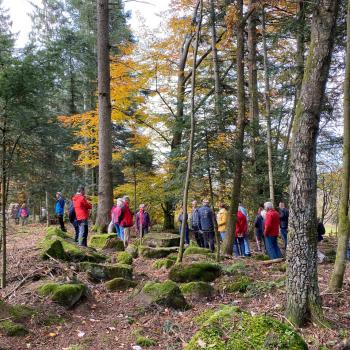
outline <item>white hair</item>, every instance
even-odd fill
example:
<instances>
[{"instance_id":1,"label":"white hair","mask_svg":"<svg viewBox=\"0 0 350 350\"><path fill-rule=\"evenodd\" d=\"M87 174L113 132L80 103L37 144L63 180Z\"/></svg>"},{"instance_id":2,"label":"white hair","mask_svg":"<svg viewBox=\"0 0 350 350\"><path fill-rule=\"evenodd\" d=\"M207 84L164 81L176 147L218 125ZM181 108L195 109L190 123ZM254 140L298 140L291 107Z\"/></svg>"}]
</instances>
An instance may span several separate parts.
<instances>
[{"instance_id":1,"label":"white hair","mask_svg":"<svg viewBox=\"0 0 350 350\"><path fill-rule=\"evenodd\" d=\"M117 205L122 205L123 203L123 199L121 198L117 198L116 201Z\"/></svg>"},{"instance_id":2,"label":"white hair","mask_svg":"<svg viewBox=\"0 0 350 350\"><path fill-rule=\"evenodd\" d=\"M265 202L264 205L265 210L272 209L274 208L273 203L271 202Z\"/></svg>"}]
</instances>

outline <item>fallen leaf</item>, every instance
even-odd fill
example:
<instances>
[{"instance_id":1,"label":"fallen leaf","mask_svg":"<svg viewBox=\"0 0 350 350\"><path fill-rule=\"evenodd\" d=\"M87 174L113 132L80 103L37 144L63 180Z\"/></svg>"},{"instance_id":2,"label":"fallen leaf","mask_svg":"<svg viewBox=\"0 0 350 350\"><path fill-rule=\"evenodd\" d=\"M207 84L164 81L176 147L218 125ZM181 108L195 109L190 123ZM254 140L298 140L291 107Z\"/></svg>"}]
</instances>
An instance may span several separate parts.
<instances>
[{"instance_id":1,"label":"fallen leaf","mask_svg":"<svg viewBox=\"0 0 350 350\"><path fill-rule=\"evenodd\" d=\"M78 337L82 338L83 336L84 338L85 332L78 330Z\"/></svg>"},{"instance_id":2,"label":"fallen leaf","mask_svg":"<svg viewBox=\"0 0 350 350\"><path fill-rule=\"evenodd\" d=\"M50 332L49 335L51 337L56 337L58 334L54 332Z\"/></svg>"}]
</instances>

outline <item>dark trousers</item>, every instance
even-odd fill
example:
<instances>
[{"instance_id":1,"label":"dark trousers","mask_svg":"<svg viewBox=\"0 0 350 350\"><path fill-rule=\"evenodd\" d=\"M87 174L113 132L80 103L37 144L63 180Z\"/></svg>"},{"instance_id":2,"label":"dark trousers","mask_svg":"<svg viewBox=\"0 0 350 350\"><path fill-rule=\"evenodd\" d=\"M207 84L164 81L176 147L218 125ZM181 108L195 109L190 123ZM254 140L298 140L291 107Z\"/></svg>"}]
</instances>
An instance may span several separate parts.
<instances>
[{"instance_id":1,"label":"dark trousers","mask_svg":"<svg viewBox=\"0 0 350 350\"><path fill-rule=\"evenodd\" d=\"M189 244L190 243L189 236L189 230L188 226L185 226L185 231L184 242L185 244ZM181 236L181 224L179 227L179 233Z\"/></svg>"},{"instance_id":2,"label":"dark trousers","mask_svg":"<svg viewBox=\"0 0 350 350\"><path fill-rule=\"evenodd\" d=\"M204 243L203 234L196 230L194 231L193 231L196 241L198 245L198 246L203 248L204 247Z\"/></svg>"},{"instance_id":3,"label":"dark trousers","mask_svg":"<svg viewBox=\"0 0 350 350\"><path fill-rule=\"evenodd\" d=\"M66 232L66 229L64 224L63 215L57 215L61 230L64 232Z\"/></svg>"},{"instance_id":4,"label":"dark trousers","mask_svg":"<svg viewBox=\"0 0 350 350\"><path fill-rule=\"evenodd\" d=\"M203 237L204 247L207 248L208 248L212 251L210 252L214 252L215 248L215 244L214 241L215 237L214 236L214 232L212 231L202 231L203 233Z\"/></svg>"},{"instance_id":5,"label":"dark trousers","mask_svg":"<svg viewBox=\"0 0 350 350\"><path fill-rule=\"evenodd\" d=\"M268 255L271 260L281 258L282 256L280 249L277 242L277 237L275 236L265 236L266 247Z\"/></svg>"},{"instance_id":6,"label":"dark trousers","mask_svg":"<svg viewBox=\"0 0 350 350\"><path fill-rule=\"evenodd\" d=\"M87 246L88 228L88 221L86 220L78 220L79 228L79 233L78 244L82 246Z\"/></svg>"},{"instance_id":7,"label":"dark trousers","mask_svg":"<svg viewBox=\"0 0 350 350\"><path fill-rule=\"evenodd\" d=\"M245 242L244 237L235 237L233 251L234 249L234 255L237 256L245 256Z\"/></svg>"},{"instance_id":8,"label":"dark trousers","mask_svg":"<svg viewBox=\"0 0 350 350\"><path fill-rule=\"evenodd\" d=\"M73 226L75 231L75 240L74 238L75 242L79 243L78 242L79 238L79 225L77 220L75 219L72 223Z\"/></svg>"}]
</instances>

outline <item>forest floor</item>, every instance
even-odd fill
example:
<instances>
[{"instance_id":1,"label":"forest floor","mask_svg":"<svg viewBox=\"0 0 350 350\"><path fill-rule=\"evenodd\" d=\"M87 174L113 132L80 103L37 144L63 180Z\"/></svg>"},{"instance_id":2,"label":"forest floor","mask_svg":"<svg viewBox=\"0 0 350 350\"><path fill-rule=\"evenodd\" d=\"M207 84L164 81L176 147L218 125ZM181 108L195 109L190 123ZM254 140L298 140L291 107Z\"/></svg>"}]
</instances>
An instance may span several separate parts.
<instances>
[{"instance_id":1,"label":"forest floor","mask_svg":"<svg viewBox=\"0 0 350 350\"><path fill-rule=\"evenodd\" d=\"M23 228L11 226L8 237L8 287L0 292L0 299L10 294L6 301L11 304L23 304L40 309L39 316L28 320L27 325L29 332L27 336L10 338L0 335L0 350L10 349L17 350L28 349L53 350L64 349L68 350L103 349L135 349L136 332L156 340L157 345L147 348L152 349L173 350L182 349L197 329L194 317L209 309L216 309L222 304L237 305L253 314L268 314L287 323L284 316L285 296L285 263L267 265L256 259L255 244L251 242L253 254L251 258L237 258L227 259L222 263L229 266L240 261L244 266L245 273L255 281L253 287L244 293L228 293L224 285L236 277L223 276L213 283L217 293L211 299L191 300L191 309L181 312L165 308L155 307L150 310L141 307L133 296L132 291L110 293L106 291L104 284L91 284L83 274L77 277L89 286L89 296L73 309L67 310L38 295L35 290L43 281L59 279L70 274L71 267L67 264L56 261L41 261L38 243L45 235L46 227L38 225L28 225ZM343 342L350 337L350 272L348 267L346 274L344 290L340 293L332 294L327 292L327 286L333 263L327 262L319 266L319 283L325 315L333 324L332 328L321 328L311 323L298 331L307 342L310 350L323 349L344 349ZM153 260L138 258L133 261L134 277L137 281L156 280L162 281L168 278L168 270L157 270L152 267ZM334 257L335 242L333 238L329 238L320 244L320 250ZM50 322L47 321L49 315L57 315Z\"/></svg>"}]
</instances>

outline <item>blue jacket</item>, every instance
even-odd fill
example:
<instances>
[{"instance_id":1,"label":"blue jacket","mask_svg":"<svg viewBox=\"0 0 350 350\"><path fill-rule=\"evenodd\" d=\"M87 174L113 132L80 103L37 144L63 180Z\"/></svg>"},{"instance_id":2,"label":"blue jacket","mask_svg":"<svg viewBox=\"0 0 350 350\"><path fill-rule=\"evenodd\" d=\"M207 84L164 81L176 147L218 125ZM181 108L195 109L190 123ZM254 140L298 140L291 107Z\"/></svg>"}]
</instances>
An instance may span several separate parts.
<instances>
[{"instance_id":1,"label":"blue jacket","mask_svg":"<svg viewBox=\"0 0 350 350\"><path fill-rule=\"evenodd\" d=\"M199 215L198 208L195 208L192 212L190 220L190 228L195 231L198 231L199 227Z\"/></svg>"},{"instance_id":2,"label":"blue jacket","mask_svg":"<svg viewBox=\"0 0 350 350\"><path fill-rule=\"evenodd\" d=\"M65 200L63 197L58 197L60 198L56 200L55 211L56 215L62 215L64 214Z\"/></svg>"},{"instance_id":3,"label":"blue jacket","mask_svg":"<svg viewBox=\"0 0 350 350\"><path fill-rule=\"evenodd\" d=\"M256 236L258 237L262 237L264 232L264 221L263 217L259 214L256 216L255 223L255 228Z\"/></svg>"},{"instance_id":4,"label":"blue jacket","mask_svg":"<svg viewBox=\"0 0 350 350\"><path fill-rule=\"evenodd\" d=\"M210 205L204 205L198 209L198 222L199 230L202 231L206 231L213 232L214 230L214 223L213 218L214 220L214 214L212 210L209 206Z\"/></svg>"},{"instance_id":5,"label":"blue jacket","mask_svg":"<svg viewBox=\"0 0 350 350\"><path fill-rule=\"evenodd\" d=\"M285 229L289 228L288 227L289 213L288 209L284 208L283 208L279 210L280 220L280 228Z\"/></svg>"}]
</instances>

